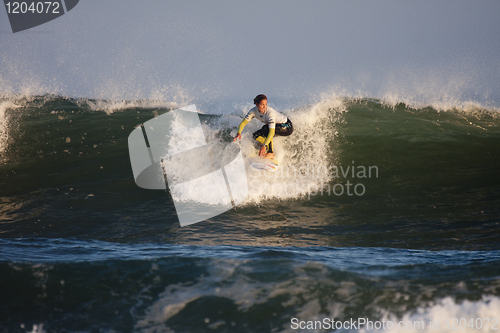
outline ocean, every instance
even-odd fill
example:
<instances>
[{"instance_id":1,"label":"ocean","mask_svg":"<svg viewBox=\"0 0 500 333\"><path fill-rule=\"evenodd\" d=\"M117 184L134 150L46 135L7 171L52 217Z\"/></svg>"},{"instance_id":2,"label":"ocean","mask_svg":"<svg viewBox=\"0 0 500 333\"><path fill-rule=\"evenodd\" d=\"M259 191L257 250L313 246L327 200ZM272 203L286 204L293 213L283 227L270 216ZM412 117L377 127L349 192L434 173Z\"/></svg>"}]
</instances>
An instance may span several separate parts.
<instances>
[{"instance_id":1,"label":"ocean","mask_svg":"<svg viewBox=\"0 0 500 333\"><path fill-rule=\"evenodd\" d=\"M248 196L240 206L208 220L181 228L170 191L142 189L135 184L126 140L136 126L183 105L157 100L110 100L49 95L15 95L0 97L0 332L428 332L499 332L500 324L500 115L498 107L471 103L430 103L371 97L329 96L306 102L269 101L269 105L287 115L294 123L294 135L274 139L280 168L276 173L248 171ZM209 143L231 143L238 124L252 105L228 100L198 107L203 130ZM245 129L240 147L246 156L256 152L250 134L262 125L253 120Z\"/></svg>"}]
</instances>

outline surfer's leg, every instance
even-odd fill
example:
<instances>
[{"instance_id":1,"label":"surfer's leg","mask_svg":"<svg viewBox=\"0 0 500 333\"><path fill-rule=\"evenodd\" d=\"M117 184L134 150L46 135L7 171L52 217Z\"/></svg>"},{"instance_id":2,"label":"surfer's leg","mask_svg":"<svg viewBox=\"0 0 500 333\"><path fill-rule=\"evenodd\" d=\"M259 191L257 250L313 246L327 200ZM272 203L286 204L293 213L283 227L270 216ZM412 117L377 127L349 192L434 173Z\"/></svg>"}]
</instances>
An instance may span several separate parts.
<instances>
[{"instance_id":1,"label":"surfer's leg","mask_svg":"<svg viewBox=\"0 0 500 333\"><path fill-rule=\"evenodd\" d=\"M286 123L280 124L276 124L275 132L275 136L290 136L293 132L293 126L289 118ZM254 133L255 140L262 144L264 143L267 136L269 132L269 128L266 124L262 129ZM268 146L269 147L265 158L274 159L275 155L273 149L273 140L272 138Z\"/></svg>"},{"instance_id":2,"label":"surfer's leg","mask_svg":"<svg viewBox=\"0 0 500 333\"><path fill-rule=\"evenodd\" d=\"M261 144L255 148L260 149L260 145L264 144L265 141L269 133L269 129L268 125L264 125L261 129L253 133L253 136L256 141ZM273 150L273 141L272 138L268 146L269 147L266 154L265 158L273 159L275 156Z\"/></svg>"},{"instance_id":3,"label":"surfer's leg","mask_svg":"<svg viewBox=\"0 0 500 333\"><path fill-rule=\"evenodd\" d=\"M276 124L275 135L276 136L288 136L292 134L293 132L293 125L290 120L289 118L286 123L280 124Z\"/></svg>"},{"instance_id":4,"label":"surfer's leg","mask_svg":"<svg viewBox=\"0 0 500 333\"><path fill-rule=\"evenodd\" d=\"M269 133L269 129L268 125L264 125L262 128L257 131L253 133L253 138L258 142L263 145Z\"/></svg>"},{"instance_id":5,"label":"surfer's leg","mask_svg":"<svg viewBox=\"0 0 500 333\"><path fill-rule=\"evenodd\" d=\"M270 140L268 147L270 148L267 151L266 155L265 156L266 159L274 159L275 157L275 155L273 151L273 139L271 139L271 142Z\"/></svg>"},{"instance_id":6,"label":"surfer's leg","mask_svg":"<svg viewBox=\"0 0 500 333\"><path fill-rule=\"evenodd\" d=\"M262 136L258 136L258 137L254 139L261 144L263 144L265 141L265 137Z\"/></svg>"},{"instance_id":7,"label":"surfer's leg","mask_svg":"<svg viewBox=\"0 0 500 333\"><path fill-rule=\"evenodd\" d=\"M273 139L270 140L272 141L270 141L268 147L269 145L268 153L273 153Z\"/></svg>"},{"instance_id":8,"label":"surfer's leg","mask_svg":"<svg viewBox=\"0 0 500 333\"><path fill-rule=\"evenodd\" d=\"M269 129L268 125L264 125L262 128L253 133L253 138L259 141L258 137L263 137L265 141L265 139L269 133ZM263 140L262 144L264 142Z\"/></svg>"}]
</instances>

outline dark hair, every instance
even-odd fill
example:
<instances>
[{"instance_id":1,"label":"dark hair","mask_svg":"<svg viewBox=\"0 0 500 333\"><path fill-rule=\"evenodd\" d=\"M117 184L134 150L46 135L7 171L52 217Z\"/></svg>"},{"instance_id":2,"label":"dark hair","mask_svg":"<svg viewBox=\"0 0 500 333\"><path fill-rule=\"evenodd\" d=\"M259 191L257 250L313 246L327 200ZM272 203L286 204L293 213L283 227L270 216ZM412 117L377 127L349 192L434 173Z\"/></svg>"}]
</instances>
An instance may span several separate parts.
<instances>
[{"instance_id":1,"label":"dark hair","mask_svg":"<svg viewBox=\"0 0 500 333\"><path fill-rule=\"evenodd\" d=\"M267 98L264 94L261 94L257 95L254 99L254 104L258 105L263 100L267 100Z\"/></svg>"}]
</instances>

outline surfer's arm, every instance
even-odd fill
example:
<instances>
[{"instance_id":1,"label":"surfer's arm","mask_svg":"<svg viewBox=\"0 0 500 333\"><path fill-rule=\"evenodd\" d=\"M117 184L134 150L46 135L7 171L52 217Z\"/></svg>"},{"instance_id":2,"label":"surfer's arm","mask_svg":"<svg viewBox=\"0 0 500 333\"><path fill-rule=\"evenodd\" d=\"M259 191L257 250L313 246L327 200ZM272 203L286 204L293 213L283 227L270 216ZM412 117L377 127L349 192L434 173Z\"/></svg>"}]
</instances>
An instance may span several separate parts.
<instances>
[{"instance_id":1,"label":"surfer's arm","mask_svg":"<svg viewBox=\"0 0 500 333\"><path fill-rule=\"evenodd\" d=\"M264 143L265 146L269 145L269 144L273 138L275 134L275 129L273 128L269 128L269 132L267 137Z\"/></svg>"},{"instance_id":2,"label":"surfer's arm","mask_svg":"<svg viewBox=\"0 0 500 333\"><path fill-rule=\"evenodd\" d=\"M243 119L243 120L240 124L238 128L238 134L242 134L241 133L244 128L249 122L249 120L245 119Z\"/></svg>"},{"instance_id":3,"label":"surfer's arm","mask_svg":"<svg viewBox=\"0 0 500 333\"><path fill-rule=\"evenodd\" d=\"M232 140L235 141L238 139L241 139L241 133L243 129L249 121L250 120L244 119L243 120L240 124L238 128L238 131L234 139Z\"/></svg>"}]
</instances>

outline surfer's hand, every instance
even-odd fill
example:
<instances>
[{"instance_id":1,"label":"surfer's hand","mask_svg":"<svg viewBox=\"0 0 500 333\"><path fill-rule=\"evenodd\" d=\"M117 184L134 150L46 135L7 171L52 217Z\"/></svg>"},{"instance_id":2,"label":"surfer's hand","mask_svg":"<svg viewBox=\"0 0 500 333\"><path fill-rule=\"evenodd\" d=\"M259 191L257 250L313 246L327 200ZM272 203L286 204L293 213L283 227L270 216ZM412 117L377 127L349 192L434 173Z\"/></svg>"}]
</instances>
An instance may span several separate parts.
<instances>
[{"instance_id":1,"label":"surfer's hand","mask_svg":"<svg viewBox=\"0 0 500 333\"><path fill-rule=\"evenodd\" d=\"M262 146L259 153L259 157L263 158L264 156L265 158L266 152L266 147L264 146Z\"/></svg>"},{"instance_id":2,"label":"surfer's hand","mask_svg":"<svg viewBox=\"0 0 500 333\"><path fill-rule=\"evenodd\" d=\"M233 142L237 140L237 139L241 139L241 135L242 134L238 133L233 140Z\"/></svg>"}]
</instances>

